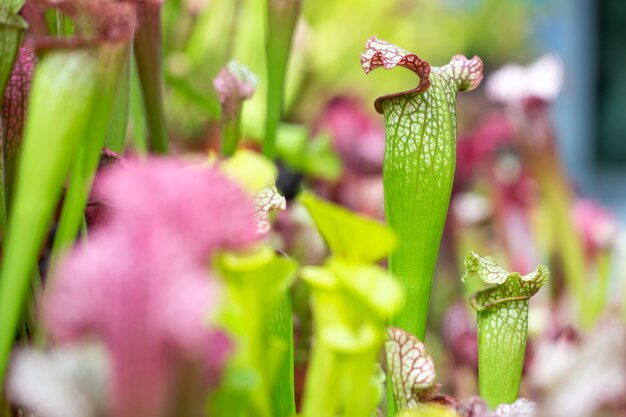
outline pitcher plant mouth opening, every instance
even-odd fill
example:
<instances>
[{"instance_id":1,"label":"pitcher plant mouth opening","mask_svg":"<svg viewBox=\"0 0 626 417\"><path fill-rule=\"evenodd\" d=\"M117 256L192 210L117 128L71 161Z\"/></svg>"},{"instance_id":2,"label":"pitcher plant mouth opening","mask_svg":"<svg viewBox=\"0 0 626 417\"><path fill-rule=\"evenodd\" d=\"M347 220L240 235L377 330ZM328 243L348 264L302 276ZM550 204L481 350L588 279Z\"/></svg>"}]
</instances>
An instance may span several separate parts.
<instances>
[{"instance_id":1,"label":"pitcher plant mouth opening","mask_svg":"<svg viewBox=\"0 0 626 417\"><path fill-rule=\"evenodd\" d=\"M405 91L381 96L375 100L375 107L378 113L383 114L383 102L387 99L426 91L431 85L430 77L432 69L430 64L415 54L409 52L395 45L372 36L367 41L365 47L366 51L360 55L361 65L366 74L379 67L389 70L399 66L414 72L420 79L419 83L415 88ZM469 60L464 55L454 55L449 63L450 69L445 70L452 79L461 81L461 85L457 87L459 91L471 91L479 85L483 77L482 71L483 65L482 60L476 56ZM435 66L434 71L439 74L440 69Z\"/></svg>"}]
</instances>

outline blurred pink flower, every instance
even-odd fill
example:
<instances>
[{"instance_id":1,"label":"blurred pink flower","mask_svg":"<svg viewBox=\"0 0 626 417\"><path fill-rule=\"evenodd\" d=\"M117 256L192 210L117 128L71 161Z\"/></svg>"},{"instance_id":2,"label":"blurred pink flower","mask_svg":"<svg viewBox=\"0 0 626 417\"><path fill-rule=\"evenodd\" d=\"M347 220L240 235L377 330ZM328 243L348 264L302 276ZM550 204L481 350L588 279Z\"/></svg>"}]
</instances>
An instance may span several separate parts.
<instances>
[{"instance_id":1,"label":"blurred pink flower","mask_svg":"<svg viewBox=\"0 0 626 417\"><path fill-rule=\"evenodd\" d=\"M358 172L369 173L380 172L382 167L385 143L385 134L383 126L367 113L360 108L356 100L345 98L337 98L329 103L325 113L320 120L319 127L328 130L332 138L332 145L339 154L347 167Z\"/></svg>"},{"instance_id":2,"label":"blurred pink flower","mask_svg":"<svg viewBox=\"0 0 626 417\"><path fill-rule=\"evenodd\" d=\"M578 199L575 203L573 209L573 219L577 229L584 242L587 254L591 257L602 251L609 249L613 244L617 235L617 223L613 213L591 200L585 199Z\"/></svg>"},{"instance_id":3,"label":"blurred pink flower","mask_svg":"<svg viewBox=\"0 0 626 417\"><path fill-rule=\"evenodd\" d=\"M487 95L491 100L509 104L524 104L535 101L546 102L553 102L559 94L563 83L564 73L562 62L554 55L546 55L526 67L513 64L508 64L492 74L487 81L486 88Z\"/></svg>"},{"instance_id":4,"label":"blurred pink flower","mask_svg":"<svg viewBox=\"0 0 626 417\"><path fill-rule=\"evenodd\" d=\"M146 161L132 161L111 168L97 179L96 195L110 204L107 220L89 236L88 242L75 249L58 267L56 277L44 301L44 316L47 327L53 338L64 344L94 334L106 344L112 363L112 416L161 417L170 405L182 370L193 364L205 389L217 379L232 345L226 335L210 328L210 315L216 310L220 297L219 285L208 272L208 261L215 250L241 248L258 238L250 197L212 168L186 167L176 160L152 159Z\"/></svg>"},{"instance_id":5,"label":"blurred pink flower","mask_svg":"<svg viewBox=\"0 0 626 417\"><path fill-rule=\"evenodd\" d=\"M536 350L536 356L532 363L528 379L540 400L542 416L563 417L623 416L626 409L624 401L626 397L626 328L619 318L606 316L599 321L591 331L581 334L579 339L573 339L567 334L555 341L546 338L540 341Z\"/></svg>"},{"instance_id":6,"label":"blurred pink flower","mask_svg":"<svg viewBox=\"0 0 626 417\"><path fill-rule=\"evenodd\" d=\"M227 339L208 328L208 315L219 299L219 288L202 267L179 258L172 259L168 253L161 254L153 250L143 251L144 243L141 236L114 235L102 232L90 238L89 243L76 249L66 261L61 263L54 285L44 304L44 316L49 330L54 339L62 343L72 341L91 334L98 336L106 345L112 360L112 376L113 416L161 416L160 412L166 405L170 383L176 376L175 369L186 361L198 361L205 365L205 379L214 378L230 349L230 344Z\"/></svg>"},{"instance_id":7,"label":"blurred pink flower","mask_svg":"<svg viewBox=\"0 0 626 417\"><path fill-rule=\"evenodd\" d=\"M505 146L511 144L514 132L505 115L501 112L491 112L486 115L477 128L472 131L471 134L460 138L457 142L457 164L455 174L457 183L471 179L476 173L475 171L481 167L487 166L492 163L497 151L501 149Z\"/></svg>"},{"instance_id":8,"label":"blurred pink flower","mask_svg":"<svg viewBox=\"0 0 626 417\"><path fill-rule=\"evenodd\" d=\"M493 411L491 411L485 402L479 397L475 396L465 400L458 406L457 411L461 417L534 417L537 413L537 405L531 401L521 398L517 399L513 404L501 404Z\"/></svg>"},{"instance_id":9,"label":"blurred pink flower","mask_svg":"<svg viewBox=\"0 0 626 417\"><path fill-rule=\"evenodd\" d=\"M460 302L452 305L446 312L442 324L443 341L451 351L457 363L469 366L473 369L478 369L478 344L476 327L471 319L465 304Z\"/></svg>"},{"instance_id":10,"label":"blurred pink flower","mask_svg":"<svg viewBox=\"0 0 626 417\"><path fill-rule=\"evenodd\" d=\"M144 162L130 160L122 167L105 170L97 177L93 196L111 206L109 227L118 227L119 233L131 234L136 233L143 241L144 249L158 249L161 253L187 254L199 261L206 261L216 249L238 249L258 239L254 210L249 197L239 186L227 179L214 168L185 166L179 160L155 158Z\"/></svg>"}]
</instances>

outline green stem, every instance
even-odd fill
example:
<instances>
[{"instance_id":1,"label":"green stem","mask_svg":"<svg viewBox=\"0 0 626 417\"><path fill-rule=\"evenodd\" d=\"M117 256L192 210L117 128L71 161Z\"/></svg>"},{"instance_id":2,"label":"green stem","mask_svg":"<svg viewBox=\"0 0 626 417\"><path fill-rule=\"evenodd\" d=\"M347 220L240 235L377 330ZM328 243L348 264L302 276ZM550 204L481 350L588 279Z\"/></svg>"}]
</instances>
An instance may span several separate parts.
<instances>
[{"instance_id":1,"label":"green stem","mask_svg":"<svg viewBox=\"0 0 626 417\"><path fill-rule=\"evenodd\" d=\"M227 118L222 113L221 130L222 141L221 148L221 152L223 156L232 156L236 151L239 143L240 133L241 105L237 109L237 114Z\"/></svg>"},{"instance_id":2,"label":"green stem","mask_svg":"<svg viewBox=\"0 0 626 417\"><path fill-rule=\"evenodd\" d=\"M293 318L291 302L291 297L289 291L285 291L281 297L271 319L270 326L270 337L276 337L286 348L280 354L271 394L272 402L272 415L275 417L287 417L295 415L294 372Z\"/></svg>"},{"instance_id":3,"label":"green stem","mask_svg":"<svg viewBox=\"0 0 626 417\"><path fill-rule=\"evenodd\" d=\"M340 389L338 382L342 378L337 374L338 360L335 354L327 347L322 343L317 343L314 347L309 363L302 408L302 417L335 417L337 405L339 401Z\"/></svg>"},{"instance_id":4,"label":"green stem","mask_svg":"<svg viewBox=\"0 0 626 417\"><path fill-rule=\"evenodd\" d=\"M101 92L98 100L94 107L90 120L89 133L89 140L83 141L71 170L71 175L52 248L51 265L53 269L62 253L73 243L83 222L85 209L93 180L100 159L101 151L106 139L107 126L110 126L110 117L116 93L116 86L118 82L118 76L112 76L105 85L101 85Z\"/></svg>"},{"instance_id":5,"label":"green stem","mask_svg":"<svg viewBox=\"0 0 626 417\"><path fill-rule=\"evenodd\" d=\"M138 16L140 16L140 24L134 40L134 50L145 110L146 122L150 135L150 149L156 153L165 154L169 152L169 142L166 127L162 88L162 46L161 23L160 5L147 2L139 2L137 6Z\"/></svg>"},{"instance_id":6,"label":"green stem","mask_svg":"<svg viewBox=\"0 0 626 417\"><path fill-rule=\"evenodd\" d=\"M345 373L351 375L350 385L346 387L342 387L342 392L345 397L346 403L344 417L363 417L371 415L376 406L376 400L371 391L372 381L373 366L364 366L364 364L372 364L376 363L377 355L377 350L369 350L355 355L345 363L343 369Z\"/></svg>"},{"instance_id":7,"label":"green stem","mask_svg":"<svg viewBox=\"0 0 626 417\"><path fill-rule=\"evenodd\" d=\"M21 40L23 31L28 27L27 23L17 14L19 7L16 9L8 7L4 4L0 6L0 103L7 82L13 66Z\"/></svg>"},{"instance_id":8,"label":"green stem","mask_svg":"<svg viewBox=\"0 0 626 417\"><path fill-rule=\"evenodd\" d=\"M570 217L563 213L569 213L572 200L568 185L563 182L562 175L549 167L537 170L544 188L544 193L548 206L551 219L558 237L558 243L562 258L564 274L568 289L576 300L579 309L578 313L580 322L585 328L589 328L593 323L592 313L590 309L591 300L586 289L586 280L587 268L584 249L580 238Z\"/></svg>"},{"instance_id":9,"label":"green stem","mask_svg":"<svg viewBox=\"0 0 626 417\"><path fill-rule=\"evenodd\" d=\"M266 50L268 85L267 94L267 109L265 133L262 149L264 155L271 159L275 157L275 145L277 128L282 116L287 70L293 35L300 11L301 0L268 0L267 7L267 21Z\"/></svg>"},{"instance_id":10,"label":"green stem","mask_svg":"<svg viewBox=\"0 0 626 417\"><path fill-rule=\"evenodd\" d=\"M144 110L139 83L139 78L136 65L136 60L131 59L132 63L131 62L130 109L130 113L132 124L132 143L135 151L141 155L146 155L148 151L148 145L146 135Z\"/></svg>"},{"instance_id":11,"label":"green stem","mask_svg":"<svg viewBox=\"0 0 626 417\"><path fill-rule=\"evenodd\" d=\"M124 62L119 76L120 78L116 88L112 114L108 129L106 140L106 147L116 153L123 155L125 149L125 145L128 126L131 92L131 66L130 47L124 58Z\"/></svg>"}]
</instances>

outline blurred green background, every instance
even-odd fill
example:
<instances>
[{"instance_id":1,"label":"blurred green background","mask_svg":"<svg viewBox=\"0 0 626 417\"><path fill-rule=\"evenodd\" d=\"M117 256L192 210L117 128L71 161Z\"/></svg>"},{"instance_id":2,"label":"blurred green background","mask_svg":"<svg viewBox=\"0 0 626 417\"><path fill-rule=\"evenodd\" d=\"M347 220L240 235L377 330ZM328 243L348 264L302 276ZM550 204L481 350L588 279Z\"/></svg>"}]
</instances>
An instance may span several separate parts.
<instances>
[{"instance_id":1,"label":"blurred green background","mask_svg":"<svg viewBox=\"0 0 626 417\"><path fill-rule=\"evenodd\" d=\"M626 119L620 116L626 108L626 77L621 64L626 59L625 34L626 2L620 0L358 0L304 0L302 15L297 27L290 61L284 120L304 127L291 135L302 142L327 104L336 96L357 97L368 109L378 95L413 87L415 77L409 72L374 72L366 79L359 65L359 55L367 38L374 35L397 44L436 65L445 64L453 54L479 55L485 62L486 75L508 62L527 64L546 53L554 53L563 60L566 76L564 89L554 108L554 113L561 155L574 182L581 191L610 205L622 219L626 218L626 191L622 185L626 178ZM261 139L265 117L266 75L264 35L265 0L168 0L164 5L165 64L168 124L175 140L183 147L202 148L215 140L219 108L212 82L219 69L234 58L259 76L260 82L254 97L244 107L243 119L245 137ZM461 132L476 114L459 111Z\"/></svg>"}]
</instances>

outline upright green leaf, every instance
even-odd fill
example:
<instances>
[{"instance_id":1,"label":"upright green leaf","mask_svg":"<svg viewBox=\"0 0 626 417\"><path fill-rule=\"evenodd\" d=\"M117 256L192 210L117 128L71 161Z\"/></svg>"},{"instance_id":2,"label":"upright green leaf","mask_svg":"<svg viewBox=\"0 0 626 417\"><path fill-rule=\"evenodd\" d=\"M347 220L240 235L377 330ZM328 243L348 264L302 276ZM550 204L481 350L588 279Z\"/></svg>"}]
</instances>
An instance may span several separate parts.
<instances>
[{"instance_id":1,"label":"upright green leaf","mask_svg":"<svg viewBox=\"0 0 626 417\"><path fill-rule=\"evenodd\" d=\"M24 2L23 0L4 0L0 6L0 98L3 93L16 56L21 39L22 33L28 26L24 19L17 14Z\"/></svg>"},{"instance_id":2,"label":"upright green leaf","mask_svg":"<svg viewBox=\"0 0 626 417\"><path fill-rule=\"evenodd\" d=\"M0 276L0 381L3 380L8 355L13 343L34 268L61 195L67 174L83 143L88 143L90 126L102 127L102 134L106 133L109 111L99 106L100 89L110 87L113 92L115 85L109 81L118 74L120 52L135 29L131 6L115 3L79 3L73 11L75 19L82 19L84 29L92 38L79 37L77 41L70 41L71 47L63 43L49 49L39 64L34 77L16 182L14 201L11 208ZM108 19L97 19L103 15Z\"/></svg>"},{"instance_id":3,"label":"upright green leaf","mask_svg":"<svg viewBox=\"0 0 626 417\"><path fill-rule=\"evenodd\" d=\"M407 291L406 305L392 320L392 324L405 330L424 340L431 285L454 177L456 137L456 93L476 88L482 78L482 62L477 56L469 60L463 56L454 56L448 64L442 67L432 67L417 56L389 43L371 37L366 44L366 51L361 56L361 63L365 74L381 66L388 70L401 65L417 74L420 79L419 85L412 90L380 97L375 104L377 110L384 114L386 125L386 141L383 171L384 181L386 219L391 229L399 236L399 246L389 257L389 269L404 285Z\"/></svg>"},{"instance_id":4,"label":"upright green leaf","mask_svg":"<svg viewBox=\"0 0 626 417\"><path fill-rule=\"evenodd\" d=\"M371 262L378 261L395 248L396 242L395 235L387 229L384 225L373 219L363 217L355 214L346 209L318 198L313 193L305 192L300 195L299 200L309 211L320 233L324 238L332 253L336 256L344 259L357 260L363 262Z\"/></svg>"},{"instance_id":5,"label":"upright green leaf","mask_svg":"<svg viewBox=\"0 0 626 417\"><path fill-rule=\"evenodd\" d=\"M156 2L146 2L137 2L137 10L139 22L139 27L134 40L134 50L145 112L146 123L150 136L150 148L153 152L164 154L169 152L169 140L165 122L166 122L163 99L162 84L163 77L162 72L162 41L160 4Z\"/></svg>"},{"instance_id":6,"label":"upright green leaf","mask_svg":"<svg viewBox=\"0 0 626 417\"><path fill-rule=\"evenodd\" d=\"M33 82L30 109L25 131L14 202L11 212L4 254L4 261L0 270L0 380L3 379L7 359L14 337L33 266L37 264L37 255L46 233L51 218L60 196L65 178L87 126L96 96L99 66L96 52L89 50L68 50L51 50L38 66Z\"/></svg>"},{"instance_id":7,"label":"upright green leaf","mask_svg":"<svg viewBox=\"0 0 626 417\"><path fill-rule=\"evenodd\" d=\"M130 111L131 89L131 68L132 62L130 54L132 48L128 48L123 60L119 81L116 87L113 108L106 138L106 147L112 151L120 155L124 154Z\"/></svg>"},{"instance_id":8,"label":"upright green leaf","mask_svg":"<svg viewBox=\"0 0 626 417\"><path fill-rule=\"evenodd\" d=\"M266 48L268 83L267 110L264 141L263 142L263 153L272 160L275 156L275 145L277 129L282 115L287 69L294 30L300 13L301 0L267 0L267 15Z\"/></svg>"},{"instance_id":9,"label":"upright green leaf","mask_svg":"<svg viewBox=\"0 0 626 417\"><path fill-rule=\"evenodd\" d=\"M111 52L106 70L100 76L100 89L98 99L94 104L85 136L89 136L89 140L83 140L81 144L71 169L71 174L52 249L51 264L54 266L63 250L68 248L76 238L84 217L84 212L93 180L100 158L101 152L110 131L106 129L111 127L111 115L114 114L113 105L118 94L118 86L125 80L120 80L126 65L123 61L128 58L130 48L129 46Z\"/></svg>"}]
</instances>

